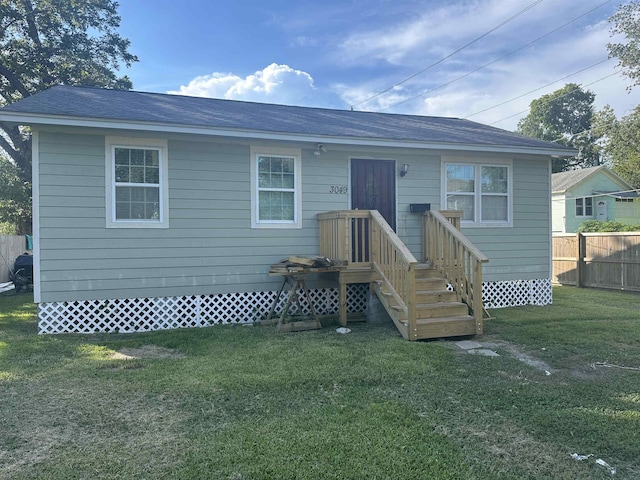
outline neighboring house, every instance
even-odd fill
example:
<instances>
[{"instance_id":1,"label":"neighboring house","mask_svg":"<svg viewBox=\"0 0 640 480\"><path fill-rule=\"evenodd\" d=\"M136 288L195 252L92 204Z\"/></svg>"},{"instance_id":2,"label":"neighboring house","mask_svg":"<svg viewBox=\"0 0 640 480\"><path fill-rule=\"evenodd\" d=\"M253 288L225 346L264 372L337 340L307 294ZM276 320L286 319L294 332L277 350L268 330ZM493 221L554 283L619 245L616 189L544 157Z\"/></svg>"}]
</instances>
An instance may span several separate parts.
<instances>
[{"instance_id":1,"label":"neighboring house","mask_svg":"<svg viewBox=\"0 0 640 480\"><path fill-rule=\"evenodd\" d=\"M131 331L251 321L263 315L282 279L266 275L270 265L290 255L318 255L319 249L318 213L337 210L378 209L415 257L422 259L422 214L412 212L411 204L429 204L432 210L462 209L462 231L489 259L482 272L486 307L551 303L551 157L575 155L572 149L462 119L374 113L298 107L136 92L58 86L0 109L0 121L29 125L33 134L33 161L35 302L39 304L39 332ZM335 283L321 279L310 286L324 312L336 311ZM366 303L366 288L353 291L349 301L353 310Z\"/></svg>"},{"instance_id":2,"label":"neighboring house","mask_svg":"<svg viewBox=\"0 0 640 480\"><path fill-rule=\"evenodd\" d=\"M614 221L631 225L640 224L640 199L637 192L626 182L603 165L593 167L556 173L552 175L552 222L553 232L564 233L575 233L582 222L589 220Z\"/></svg>"}]
</instances>

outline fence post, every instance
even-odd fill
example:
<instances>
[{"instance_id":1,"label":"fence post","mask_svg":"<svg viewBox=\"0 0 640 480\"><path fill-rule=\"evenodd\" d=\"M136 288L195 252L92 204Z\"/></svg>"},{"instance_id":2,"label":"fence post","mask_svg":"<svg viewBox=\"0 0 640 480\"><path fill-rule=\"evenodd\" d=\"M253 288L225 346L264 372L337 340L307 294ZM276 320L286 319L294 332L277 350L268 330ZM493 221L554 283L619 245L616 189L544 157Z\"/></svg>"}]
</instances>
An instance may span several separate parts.
<instances>
[{"instance_id":1,"label":"fence post","mask_svg":"<svg viewBox=\"0 0 640 480\"><path fill-rule=\"evenodd\" d=\"M583 240L583 236L579 231L576 234L577 247L576 245L576 287L581 288L582 284L581 278L582 276L582 269L584 254Z\"/></svg>"}]
</instances>

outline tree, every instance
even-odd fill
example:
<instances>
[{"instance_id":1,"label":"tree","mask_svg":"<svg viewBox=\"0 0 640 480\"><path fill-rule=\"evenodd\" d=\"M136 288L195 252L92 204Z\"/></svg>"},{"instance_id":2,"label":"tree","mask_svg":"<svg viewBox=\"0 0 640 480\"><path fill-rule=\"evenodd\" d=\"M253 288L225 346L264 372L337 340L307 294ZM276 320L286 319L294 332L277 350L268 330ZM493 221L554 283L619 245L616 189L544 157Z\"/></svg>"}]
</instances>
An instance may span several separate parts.
<instances>
[{"instance_id":1,"label":"tree","mask_svg":"<svg viewBox=\"0 0 640 480\"><path fill-rule=\"evenodd\" d=\"M30 232L31 214L31 184L23 181L20 176L20 172L18 168L7 159L0 155L0 224L9 227L12 234L22 234Z\"/></svg>"},{"instance_id":2,"label":"tree","mask_svg":"<svg viewBox=\"0 0 640 480\"><path fill-rule=\"evenodd\" d=\"M610 17L609 21L613 23L611 30L611 35L621 34L626 37L626 42L612 43L607 44L610 58L617 57L619 61L618 66L622 68L622 73L630 79L633 83L628 87L629 91L634 86L640 85L640 1L632 1L619 7L617 13Z\"/></svg>"},{"instance_id":3,"label":"tree","mask_svg":"<svg viewBox=\"0 0 640 480\"><path fill-rule=\"evenodd\" d=\"M570 83L562 88L532 101L530 105L530 113L518 123L517 132L525 135L544 140L555 142L575 148L579 151L578 155L571 160L559 159L553 159L553 173L579 166L584 167L598 164L599 158L597 139L591 130L594 109L593 104L596 95L587 90L583 90L579 85Z\"/></svg>"},{"instance_id":4,"label":"tree","mask_svg":"<svg viewBox=\"0 0 640 480\"><path fill-rule=\"evenodd\" d=\"M640 188L640 106L636 106L632 113L618 120L610 106L606 106L602 111L597 114L594 126L603 136L602 154L606 162L610 164L613 171L635 188Z\"/></svg>"},{"instance_id":5,"label":"tree","mask_svg":"<svg viewBox=\"0 0 640 480\"><path fill-rule=\"evenodd\" d=\"M57 84L82 85L123 89L130 89L132 85L128 76L117 77L115 73L122 65L129 66L139 59L127 51L131 42L115 32L121 22L117 12L118 3L113 0L0 0L0 106L12 103ZM31 176L30 136L27 130L0 122L0 147L7 153L18 168L22 179L28 183Z\"/></svg>"}]
</instances>

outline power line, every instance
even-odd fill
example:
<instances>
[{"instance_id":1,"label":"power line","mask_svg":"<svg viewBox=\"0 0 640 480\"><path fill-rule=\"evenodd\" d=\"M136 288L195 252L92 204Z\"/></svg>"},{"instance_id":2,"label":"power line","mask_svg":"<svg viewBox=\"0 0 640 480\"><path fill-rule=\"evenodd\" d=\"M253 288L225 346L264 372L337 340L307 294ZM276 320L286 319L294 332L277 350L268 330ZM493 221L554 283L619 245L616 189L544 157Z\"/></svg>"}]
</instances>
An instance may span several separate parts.
<instances>
[{"instance_id":1,"label":"power line","mask_svg":"<svg viewBox=\"0 0 640 480\"><path fill-rule=\"evenodd\" d=\"M640 193L640 189L632 189L630 190L626 190L614 192L600 193L594 193L590 195L567 196L563 199L559 198L553 199L552 197L552 201L561 201L570 200L578 198L592 198L610 196L623 195L629 193ZM559 173L565 173L563 172L556 172ZM632 196L627 198L633 198Z\"/></svg>"},{"instance_id":2,"label":"power line","mask_svg":"<svg viewBox=\"0 0 640 480\"><path fill-rule=\"evenodd\" d=\"M403 84L439 64L482 39L511 21L523 14L544 0L537 0L483 34L470 42L457 49L448 55L440 59L428 66L397 83L367 98L352 106L358 106L371 100Z\"/></svg>"},{"instance_id":3,"label":"power line","mask_svg":"<svg viewBox=\"0 0 640 480\"><path fill-rule=\"evenodd\" d=\"M594 67L604 63L611 59L607 58L582 69L562 77L542 86L530 91L505 101L488 108L479 111L466 116L461 118L467 119L473 116L480 114L511 102L526 96L537 91L541 90L558 82L566 79L576 75Z\"/></svg>"},{"instance_id":4,"label":"power line","mask_svg":"<svg viewBox=\"0 0 640 480\"><path fill-rule=\"evenodd\" d=\"M494 125L503 121L507 120L516 116L521 115L529 111L531 109L527 107L527 109L509 116L496 121L489 124L490 125ZM613 72L613 73L600 78L588 84L584 85L585 88L620 73L622 70L617 70ZM556 100L563 97L568 95L574 92L576 90L572 90L565 94L555 98L552 100ZM593 129L589 129L579 133L587 132Z\"/></svg>"},{"instance_id":5,"label":"power line","mask_svg":"<svg viewBox=\"0 0 640 480\"><path fill-rule=\"evenodd\" d=\"M448 82L433 88L425 90L418 94L393 104L377 110L382 111L401 105L439 89L446 87L479 71L511 55L520 51L545 38L578 20L590 14L596 10L611 2L613 0L608 0L603 3L562 25L514 50L495 59L490 62L479 67L467 73Z\"/></svg>"}]
</instances>

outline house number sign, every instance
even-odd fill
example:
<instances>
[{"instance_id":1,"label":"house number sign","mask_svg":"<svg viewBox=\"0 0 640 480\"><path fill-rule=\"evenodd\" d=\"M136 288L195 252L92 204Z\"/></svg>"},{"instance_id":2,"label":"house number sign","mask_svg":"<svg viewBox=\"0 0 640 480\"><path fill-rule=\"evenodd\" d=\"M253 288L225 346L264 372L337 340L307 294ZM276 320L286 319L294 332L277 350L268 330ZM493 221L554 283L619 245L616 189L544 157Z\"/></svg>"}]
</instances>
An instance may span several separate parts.
<instances>
[{"instance_id":1,"label":"house number sign","mask_svg":"<svg viewBox=\"0 0 640 480\"><path fill-rule=\"evenodd\" d=\"M329 193L334 194L347 194L348 192L348 187L346 186L341 186L333 185L335 186L330 186L330 188Z\"/></svg>"}]
</instances>

